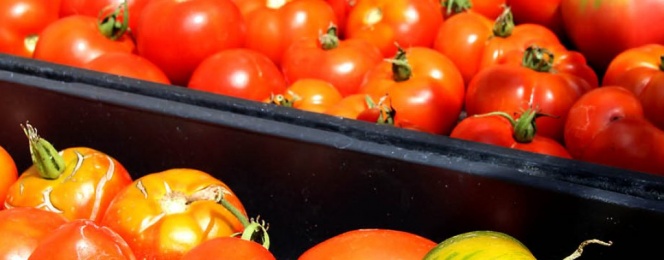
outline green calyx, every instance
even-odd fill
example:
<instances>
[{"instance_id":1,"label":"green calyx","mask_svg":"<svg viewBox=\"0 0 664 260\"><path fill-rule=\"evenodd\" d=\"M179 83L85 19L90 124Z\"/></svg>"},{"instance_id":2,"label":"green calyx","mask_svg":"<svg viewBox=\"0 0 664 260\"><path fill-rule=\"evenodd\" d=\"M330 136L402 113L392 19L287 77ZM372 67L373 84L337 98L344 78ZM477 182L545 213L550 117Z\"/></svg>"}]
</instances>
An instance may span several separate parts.
<instances>
[{"instance_id":1,"label":"green calyx","mask_svg":"<svg viewBox=\"0 0 664 260\"><path fill-rule=\"evenodd\" d=\"M376 123L380 125L394 125L394 120L396 115L396 111L393 107L383 104L388 97L388 95L383 96L379 101L377 105L368 94L365 97L365 101L369 109L374 109L374 108L379 110L379 115L377 119L376 118Z\"/></svg>"},{"instance_id":2,"label":"green calyx","mask_svg":"<svg viewBox=\"0 0 664 260\"><path fill-rule=\"evenodd\" d=\"M25 126L21 125L22 128L29 141L29 148L33 164L37 167L39 175L43 178L51 180L57 179L63 173L66 166L63 158L53 146L51 143L39 136L36 129L26 122Z\"/></svg>"},{"instance_id":3,"label":"green calyx","mask_svg":"<svg viewBox=\"0 0 664 260\"><path fill-rule=\"evenodd\" d=\"M445 10L444 16L448 17L458 13L464 12L471 9L472 8L472 4L471 0L441 0L441 4Z\"/></svg>"},{"instance_id":4,"label":"green calyx","mask_svg":"<svg viewBox=\"0 0 664 260\"><path fill-rule=\"evenodd\" d=\"M407 81L412 75L412 68L408 62L406 52L402 48L398 46L397 52L394 59L387 60L392 63L393 80L397 82Z\"/></svg>"},{"instance_id":5,"label":"green calyx","mask_svg":"<svg viewBox=\"0 0 664 260\"><path fill-rule=\"evenodd\" d=\"M539 72L551 72L553 67L554 61L554 54L548 50L535 45L530 45L525 51L522 60L522 66L526 67Z\"/></svg>"},{"instance_id":6,"label":"green calyx","mask_svg":"<svg viewBox=\"0 0 664 260\"><path fill-rule=\"evenodd\" d=\"M504 6L504 10L496 19L494 23L493 31L493 35L499 37L505 38L510 36L514 29L515 25L512 12L510 7Z\"/></svg>"},{"instance_id":7,"label":"green calyx","mask_svg":"<svg viewBox=\"0 0 664 260\"><path fill-rule=\"evenodd\" d=\"M321 34L319 38L319 42L323 50L329 50L337 48L339 44L338 31L338 29L336 25L332 24L328 27L326 34Z\"/></svg>"},{"instance_id":8,"label":"green calyx","mask_svg":"<svg viewBox=\"0 0 664 260\"><path fill-rule=\"evenodd\" d=\"M534 109L530 108L524 111L518 119L515 119L510 115L504 112L492 112L484 114L476 115L474 117L496 116L500 116L506 118L510 122L513 127L513 137L516 142L523 143L531 143L535 136L537 131L535 121L535 119L541 116L551 116L545 114L537 113Z\"/></svg>"},{"instance_id":9,"label":"green calyx","mask_svg":"<svg viewBox=\"0 0 664 260\"><path fill-rule=\"evenodd\" d=\"M129 28L129 15L128 6L125 0L111 13L107 15L100 19L98 26L101 33L106 37L112 40L116 40L123 36ZM103 15L104 11L105 10L101 10L99 16ZM118 20L120 15L122 15L122 20Z\"/></svg>"}]
</instances>

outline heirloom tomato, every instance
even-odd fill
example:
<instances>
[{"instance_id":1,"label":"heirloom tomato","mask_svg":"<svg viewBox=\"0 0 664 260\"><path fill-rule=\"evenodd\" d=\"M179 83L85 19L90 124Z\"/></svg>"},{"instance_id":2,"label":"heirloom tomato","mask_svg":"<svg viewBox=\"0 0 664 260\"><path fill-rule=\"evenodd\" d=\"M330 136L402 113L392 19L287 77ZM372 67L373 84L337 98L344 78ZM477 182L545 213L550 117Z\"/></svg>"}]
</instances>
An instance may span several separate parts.
<instances>
[{"instance_id":1,"label":"heirloom tomato","mask_svg":"<svg viewBox=\"0 0 664 260\"><path fill-rule=\"evenodd\" d=\"M337 24L336 16L331 6L326 1L320 0L234 0L237 5L246 12L244 16L247 22L247 34L245 47L258 51L266 55L276 64L280 66L283 54L292 43L303 37L317 37L323 32L332 24Z\"/></svg>"},{"instance_id":2,"label":"heirloom tomato","mask_svg":"<svg viewBox=\"0 0 664 260\"><path fill-rule=\"evenodd\" d=\"M278 105L296 108L301 110L319 113L321 113L333 105L341 101L342 97L340 92L330 83L324 80L307 78L303 78L296 81L287 88L284 93L273 95L268 102Z\"/></svg>"},{"instance_id":3,"label":"heirloom tomato","mask_svg":"<svg viewBox=\"0 0 664 260\"><path fill-rule=\"evenodd\" d=\"M269 98L272 94L281 93L286 89L287 84L278 66L271 61L268 57L261 53L254 50L242 48L235 48L221 51L210 56L203 60L194 71L187 86L192 89L257 101L263 101Z\"/></svg>"},{"instance_id":4,"label":"heirloom tomato","mask_svg":"<svg viewBox=\"0 0 664 260\"><path fill-rule=\"evenodd\" d=\"M154 63L168 76L172 84L186 86L194 70L203 60L220 51L233 48L238 48L243 45L246 32L246 25L238 7L230 0L154 0L146 4L137 23L136 45L138 54Z\"/></svg>"},{"instance_id":5,"label":"heirloom tomato","mask_svg":"<svg viewBox=\"0 0 664 260\"><path fill-rule=\"evenodd\" d=\"M25 57L32 57L37 39L38 34L47 26L58 19L58 10L57 1L47 0L2 0L0 3L0 53L5 53Z\"/></svg>"},{"instance_id":6,"label":"heirloom tomato","mask_svg":"<svg viewBox=\"0 0 664 260\"><path fill-rule=\"evenodd\" d=\"M612 59L621 52L628 49L651 43L664 44L664 27L655 25L664 23L664 1L652 0L647 1L637 0L597 0L591 1L569 0L561 0L561 12L565 31L574 48L585 55L592 67L599 73L604 72Z\"/></svg>"},{"instance_id":7,"label":"heirloom tomato","mask_svg":"<svg viewBox=\"0 0 664 260\"><path fill-rule=\"evenodd\" d=\"M473 231L460 234L446 239L437 245L431 251L427 253L423 260L429 260L459 258L468 260L479 259L500 259L500 258L517 260L535 260L535 257L525 245L515 238L505 233L493 231Z\"/></svg>"},{"instance_id":8,"label":"heirloom tomato","mask_svg":"<svg viewBox=\"0 0 664 260\"><path fill-rule=\"evenodd\" d=\"M571 108L566 122L564 135L566 147L572 156L576 159L628 169L656 174L664 176L664 132L645 119L643 107L634 93L621 86L603 86L587 93L577 100Z\"/></svg>"},{"instance_id":9,"label":"heirloom tomato","mask_svg":"<svg viewBox=\"0 0 664 260\"><path fill-rule=\"evenodd\" d=\"M8 192L5 204L6 208L21 207L34 207L58 213L70 220L77 219L88 219L98 222L103 217L104 211L116 194L131 182L131 177L124 167L117 160L102 152L86 147L71 147L58 152L49 142L39 136L36 129L27 123L24 130L28 138L33 165L21 174L17 181L13 183Z\"/></svg>"},{"instance_id":10,"label":"heirloom tomato","mask_svg":"<svg viewBox=\"0 0 664 260\"><path fill-rule=\"evenodd\" d=\"M363 78L367 71L371 69L383 60L382 54L378 48L366 41L361 39L354 39L340 40L337 35L335 26L331 26L325 34L322 34L317 37L306 37L294 42L286 51L283 57L281 67L287 82L292 83L299 79L308 78L314 78L324 80L333 84L339 91L344 96L357 93Z\"/></svg>"},{"instance_id":11,"label":"heirloom tomato","mask_svg":"<svg viewBox=\"0 0 664 260\"><path fill-rule=\"evenodd\" d=\"M260 244L255 242L236 237L217 237L203 242L186 253L180 260L207 260L212 259L235 260L275 260L274 255L267 249Z\"/></svg>"},{"instance_id":12,"label":"heirloom tomato","mask_svg":"<svg viewBox=\"0 0 664 260\"><path fill-rule=\"evenodd\" d=\"M398 52L394 59L380 63L367 73L360 89L360 93L368 94L374 101L379 100L387 94L385 105L392 108L396 112L393 122L395 126L414 129L437 134L448 134L458 119L463 105L464 91L464 85L462 77L458 70L448 58L432 49L423 47L413 47L406 50L399 48Z\"/></svg>"},{"instance_id":13,"label":"heirloom tomato","mask_svg":"<svg viewBox=\"0 0 664 260\"><path fill-rule=\"evenodd\" d=\"M242 231L247 221L246 213L243 206L238 198L226 184L206 173L198 170L183 168L176 168L148 174L136 180L117 195L108 208L101 223L115 231L126 240L138 259L179 259L187 252L203 242L216 237L227 237Z\"/></svg>"},{"instance_id":14,"label":"heirloom tomato","mask_svg":"<svg viewBox=\"0 0 664 260\"><path fill-rule=\"evenodd\" d=\"M642 46L626 50L613 59L606 71L602 83L605 85L615 85L625 87L634 93L639 99L643 107L646 118L659 128L664 130L664 45L658 44L649 44Z\"/></svg>"},{"instance_id":15,"label":"heirloom tomato","mask_svg":"<svg viewBox=\"0 0 664 260\"><path fill-rule=\"evenodd\" d=\"M356 119L359 114L368 108L366 103L367 95L359 93L358 94L354 94L344 97L338 102L328 107L323 113L334 116L345 118Z\"/></svg>"},{"instance_id":16,"label":"heirloom tomato","mask_svg":"<svg viewBox=\"0 0 664 260\"><path fill-rule=\"evenodd\" d=\"M384 57L392 57L398 52L395 43L405 48L410 47L429 47L433 44L435 32L443 21L443 15L439 4L429 0L357 0L348 15L346 27L346 39L360 38L369 41L380 49Z\"/></svg>"},{"instance_id":17,"label":"heirloom tomato","mask_svg":"<svg viewBox=\"0 0 664 260\"><path fill-rule=\"evenodd\" d=\"M18 172L17 167L13 158L1 145L0 147L0 204L0 210L4 209L5 199L7 195L9 189L12 184L17 180L18 176Z\"/></svg>"},{"instance_id":18,"label":"heirloom tomato","mask_svg":"<svg viewBox=\"0 0 664 260\"><path fill-rule=\"evenodd\" d=\"M358 229L349 231L336 235L313 246L300 255L298 260L342 259L347 260L395 259L406 260L420 260L432 249L436 246L436 243L428 239L415 234L403 231L386 229Z\"/></svg>"},{"instance_id":19,"label":"heirloom tomato","mask_svg":"<svg viewBox=\"0 0 664 260\"><path fill-rule=\"evenodd\" d=\"M538 44L543 46L560 45L558 38L551 30L540 25L532 24L525 24L515 25L511 11L507 6L504 11L494 22L486 17L473 11L467 11L456 14L445 21L438 29L434 43L433 48L445 55L457 66L463 76L464 81L467 85L477 73L482 69L495 64L497 60L501 58L503 54L515 50L524 50L531 44Z\"/></svg>"},{"instance_id":20,"label":"heirloom tomato","mask_svg":"<svg viewBox=\"0 0 664 260\"><path fill-rule=\"evenodd\" d=\"M54 260L76 260L99 259L132 260L136 259L128 245L119 235L107 227L101 226L90 220L82 219L79 219L63 224L42 239L32 253L28 259L33 260L49 259Z\"/></svg>"},{"instance_id":21,"label":"heirloom tomato","mask_svg":"<svg viewBox=\"0 0 664 260\"><path fill-rule=\"evenodd\" d=\"M507 4L511 9L514 15L514 19L517 24L521 24L530 23L542 25L552 30L560 38L564 38L566 37L563 24L561 10L561 0L540 0L536 1L530 0L507 0Z\"/></svg>"},{"instance_id":22,"label":"heirloom tomato","mask_svg":"<svg viewBox=\"0 0 664 260\"><path fill-rule=\"evenodd\" d=\"M100 21L94 17L82 15L73 15L62 18L50 24L42 31L36 44L33 56L36 59L77 67L83 67L84 64L107 52L124 52L131 53L135 51L135 46L133 40L125 33L128 25L128 20L124 19L120 21L118 17L120 9L117 10Z\"/></svg>"},{"instance_id":23,"label":"heirloom tomato","mask_svg":"<svg viewBox=\"0 0 664 260\"><path fill-rule=\"evenodd\" d=\"M117 75L155 82L165 84L170 84L170 81L163 71L153 63L146 59L134 53L118 52L111 52L103 54L89 62L85 63L82 67L86 69Z\"/></svg>"},{"instance_id":24,"label":"heirloom tomato","mask_svg":"<svg viewBox=\"0 0 664 260\"><path fill-rule=\"evenodd\" d=\"M123 4L127 4L127 12L130 16L128 25L132 33L136 31L136 26L143 8L150 0L60 0L59 16L63 17L76 14L96 17L118 7Z\"/></svg>"},{"instance_id":25,"label":"heirloom tomato","mask_svg":"<svg viewBox=\"0 0 664 260\"><path fill-rule=\"evenodd\" d=\"M506 0L441 0L443 11L445 17L449 17L458 13L463 12L467 10L471 10L484 16L492 20L497 18L503 11L503 7L506 3Z\"/></svg>"},{"instance_id":26,"label":"heirloom tomato","mask_svg":"<svg viewBox=\"0 0 664 260\"><path fill-rule=\"evenodd\" d=\"M575 73L575 66L587 66L582 58L570 58L570 62L563 59L558 63L552 51L535 46L531 46L524 52L516 51L506 55L504 64L498 64L487 68L479 72L469 84L466 99L465 108L468 116L496 111L503 111L509 114L522 112L528 108L533 108L542 113L550 116L540 117L535 120L538 127L538 134L561 141L563 136L563 129L569 109L580 96L589 90L596 87L596 75L594 83L589 83L584 76L588 69L579 74ZM574 53L565 53L569 55L574 55ZM512 57L517 54L518 59ZM512 62L518 60L518 63Z\"/></svg>"},{"instance_id":27,"label":"heirloom tomato","mask_svg":"<svg viewBox=\"0 0 664 260\"><path fill-rule=\"evenodd\" d=\"M536 133L535 118L542 116L532 109L528 109L516 120L510 115L504 112L495 112L467 117L457 124L450 135L450 137L489 144L505 147L542 154L567 158L571 158L571 156L562 144L550 138L541 136Z\"/></svg>"},{"instance_id":28,"label":"heirloom tomato","mask_svg":"<svg viewBox=\"0 0 664 260\"><path fill-rule=\"evenodd\" d=\"M0 211L0 259L9 259L24 260L28 258L43 239L48 236L51 232L67 222L67 219L62 215L52 212L31 207L24 207L20 208L11 208Z\"/></svg>"}]
</instances>

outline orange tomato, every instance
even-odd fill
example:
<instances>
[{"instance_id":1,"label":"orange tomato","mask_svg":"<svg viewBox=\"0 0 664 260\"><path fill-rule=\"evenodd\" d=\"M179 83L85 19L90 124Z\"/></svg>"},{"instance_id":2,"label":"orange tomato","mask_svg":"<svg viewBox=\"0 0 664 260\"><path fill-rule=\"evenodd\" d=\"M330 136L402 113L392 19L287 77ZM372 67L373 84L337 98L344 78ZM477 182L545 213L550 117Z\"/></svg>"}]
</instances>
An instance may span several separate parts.
<instances>
[{"instance_id":1,"label":"orange tomato","mask_svg":"<svg viewBox=\"0 0 664 260\"><path fill-rule=\"evenodd\" d=\"M272 98L272 102L278 105L283 105L311 112L322 113L333 105L339 102L342 98L342 96L338 89L328 82L323 80L307 78L296 80L292 85L291 84L283 95L278 95Z\"/></svg>"},{"instance_id":2,"label":"orange tomato","mask_svg":"<svg viewBox=\"0 0 664 260\"><path fill-rule=\"evenodd\" d=\"M18 171L15 163L11 155L0 145L0 202L3 202L0 205L0 209L3 209L5 204L5 199L10 186L17 180L18 176Z\"/></svg>"},{"instance_id":3,"label":"orange tomato","mask_svg":"<svg viewBox=\"0 0 664 260\"><path fill-rule=\"evenodd\" d=\"M360 113L368 108L366 100L366 94L359 94L359 93L344 97L343 99L327 108L323 113L326 114L345 118L356 119Z\"/></svg>"}]
</instances>

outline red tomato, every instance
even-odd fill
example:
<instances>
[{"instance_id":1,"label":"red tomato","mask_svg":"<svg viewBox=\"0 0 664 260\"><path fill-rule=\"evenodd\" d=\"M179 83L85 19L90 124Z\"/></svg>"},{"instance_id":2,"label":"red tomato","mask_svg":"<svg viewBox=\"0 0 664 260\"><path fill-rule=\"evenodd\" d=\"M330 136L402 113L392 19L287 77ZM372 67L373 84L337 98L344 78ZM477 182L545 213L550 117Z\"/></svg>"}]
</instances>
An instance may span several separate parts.
<instances>
[{"instance_id":1,"label":"red tomato","mask_svg":"<svg viewBox=\"0 0 664 260\"><path fill-rule=\"evenodd\" d=\"M443 21L443 16L439 4L429 0L358 0L348 15L346 27L346 34L347 38L358 38L366 40L370 42L379 48L384 57L393 57L397 52L397 47L395 43L405 48L412 47L429 47L433 44L435 33L438 28Z\"/></svg>"},{"instance_id":2,"label":"red tomato","mask_svg":"<svg viewBox=\"0 0 664 260\"><path fill-rule=\"evenodd\" d=\"M32 57L36 43L37 35L48 25L58 19L58 9L56 1L48 0L4 0L0 2L0 53L5 53L25 57Z\"/></svg>"},{"instance_id":3,"label":"red tomato","mask_svg":"<svg viewBox=\"0 0 664 260\"><path fill-rule=\"evenodd\" d=\"M221 237L208 240L195 247L186 253L180 260L208 260L212 259L235 260L274 260L275 258L270 251L258 243L235 237Z\"/></svg>"},{"instance_id":4,"label":"red tomato","mask_svg":"<svg viewBox=\"0 0 664 260\"><path fill-rule=\"evenodd\" d=\"M11 208L0 211L0 259L12 259L23 260L28 258L42 240L58 227L67 222L66 218L59 214L31 207L24 207L20 208Z\"/></svg>"},{"instance_id":5,"label":"red tomato","mask_svg":"<svg viewBox=\"0 0 664 260\"><path fill-rule=\"evenodd\" d=\"M327 2L320 0L302 0L280 1L250 0L234 0L237 5L246 12L244 16L247 23L247 28L246 47L260 52L266 55L277 65L281 65L282 55L293 42L303 37L317 37L323 32L332 24L337 24L336 16L332 8ZM261 2L260 6L257 2Z\"/></svg>"},{"instance_id":6,"label":"red tomato","mask_svg":"<svg viewBox=\"0 0 664 260\"><path fill-rule=\"evenodd\" d=\"M337 25L338 29L338 34L340 38L345 38L345 28L347 20L348 14L355 4L357 0L325 0L332 8L336 16Z\"/></svg>"},{"instance_id":7,"label":"red tomato","mask_svg":"<svg viewBox=\"0 0 664 260\"><path fill-rule=\"evenodd\" d=\"M297 260L305 260L339 259L350 260L395 259L406 260L420 260L432 249L436 246L436 243L428 239L415 234L403 231L384 229L357 229L340 234L330 238L315 245L304 252Z\"/></svg>"},{"instance_id":8,"label":"red tomato","mask_svg":"<svg viewBox=\"0 0 664 260\"><path fill-rule=\"evenodd\" d=\"M360 85L366 72L371 69L383 60L380 50L365 40L357 39L339 40L336 33L336 28L332 26L328 30L327 34L323 34L317 37L306 37L294 42L286 51L283 57L281 66L285 77L288 82L294 82L299 79L308 78L314 78L324 80L333 84L343 96L345 96L357 93Z\"/></svg>"},{"instance_id":9,"label":"red tomato","mask_svg":"<svg viewBox=\"0 0 664 260\"><path fill-rule=\"evenodd\" d=\"M464 90L463 80L458 70L448 58L432 49L423 47L413 47L405 51L400 50L394 61L384 61L368 72L359 92L371 95L372 100L379 100L387 95L386 105L396 111L394 125L399 127L410 128L437 134L448 134L457 120L463 106Z\"/></svg>"},{"instance_id":10,"label":"red tomato","mask_svg":"<svg viewBox=\"0 0 664 260\"><path fill-rule=\"evenodd\" d=\"M565 140L566 146L571 155L576 159L655 174L664 175L664 132L653 125L644 118L643 109L637 97L631 91L619 86L604 86L585 93L571 108L565 126Z\"/></svg>"},{"instance_id":11,"label":"red tomato","mask_svg":"<svg viewBox=\"0 0 664 260\"><path fill-rule=\"evenodd\" d=\"M664 1L645 1L633 0L611 1L595 1L561 0L561 11L565 30L573 46L586 56L590 64L598 72L604 72L612 59L621 52L628 49L651 43L664 44L664 27L655 25L664 23Z\"/></svg>"},{"instance_id":12,"label":"red tomato","mask_svg":"<svg viewBox=\"0 0 664 260\"><path fill-rule=\"evenodd\" d=\"M256 51L249 49L240 48L224 50L210 56L201 62L199 66L195 69L187 86L192 89L247 99L257 101L263 101L269 98L272 94L283 93L287 86L286 82L279 68L265 55Z\"/></svg>"},{"instance_id":13,"label":"red tomato","mask_svg":"<svg viewBox=\"0 0 664 260\"><path fill-rule=\"evenodd\" d=\"M271 98L270 102L279 105L291 107L306 111L321 113L333 105L341 101L342 97L340 92L329 82L317 79L310 79L304 78L294 82L281 94L279 94Z\"/></svg>"},{"instance_id":14,"label":"red tomato","mask_svg":"<svg viewBox=\"0 0 664 260\"><path fill-rule=\"evenodd\" d=\"M625 87L634 93L639 99L643 107L646 118L659 128L664 130L664 45L656 44L650 44L626 50L613 59L606 71L603 80L603 85L613 85Z\"/></svg>"},{"instance_id":15,"label":"red tomato","mask_svg":"<svg viewBox=\"0 0 664 260\"><path fill-rule=\"evenodd\" d=\"M34 260L47 259L58 260L56 259L67 260L110 259L118 260L123 259L131 260L136 259L128 245L119 235L107 227L101 226L90 220L79 219L63 224L42 239L28 259Z\"/></svg>"},{"instance_id":16,"label":"red tomato","mask_svg":"<svg viewBox=\"0 0 664 260\"><path fill-rule=\"evenodd\" d=\"M246 27L242 15L236 5L230 0L156 0L150 2L144 7L137 25L136 41L138 54L146 58L161 68L174 85L186 86L193 72L200 63L211 55L223 50L240 47L243 45L246 32Z\"/></svg>"},{"instance_id":17,"label":"red tomato","mask_svg":"<svg viewBox=\"0 0 664 260\"><path fill-rule=\"evenodd\" d=\"M440 0L441 4L444 9L443 14L444 12L445 17L449 17L457 13L463 12L467 10L471 10L484 16L492 20L496 19L503 12L503 8L506 4L506 0Z\"/></svg>"},{"instance_id":18,"label":"red tomato","mask_svg":"<svg viewBox=\"0 0 664 260\"><path fill-rule=\"evenodd\" d=\"M37 131L28 124L24 130L28 136L33 165L21 174L17 181L13 183L8 192L5 204L6 208L17 207L34 207L58 213L70 220L77 219L87 219L100 221L107 206L119 191L132 182L131 177L122 164L105 153L86 147L73 147L65 149L59 152L47 141L38 136Z\"/></svg>"},{"instance_id":19,"label":"red tomato","mask_svg":"<svg viewBox=\"0 0 664 260\"><path fill-rule=\"evenodd\" d=\"M0 210L5 209L5 199L7 195L9 189L12 184L17 180L18 176L18 171L15 163L12 156L0 145L0 204Z\"/></svg>"},{"instance_id":20,"label":"red tomato","mask_svg":"<svg viewBox=\"0 0 664 260\"><path fill-rule=\"evenodd\" d=\"M454 129L449 137L489 144L505 147L542 154L567 158L572 158L564 146L553 139L541 136L536 134L535 118L538 116L535 110L526 110L518 119L514 119L511 115L503 112L485 114L468 117L462 120Z\"/></svg>"},{"instance_id":21,"label":"red tomato","mask_svg":"<svg viewBox=\"0 0 664 260\"><path fill-rule=\"evenodd\" d=\"M59 13L60 17L78 14L96 17L101 13L105 13L111 10L118 8L122 3L126 3L128 12L130 17L129 20L129 27L132 31L136 31L136 25L140 17L143 8L150 0L59 0L60 4Z\"/></svg>"},{"instance_id":22,"label":"red tomato","mask_svg":"<svg viewBox=\"0 0 664 260\"><path fill-rule=\"evenodd\" d=\"M514 19L517 24L532 23L542 25L550 29L561 38L566 37L563 24L561 10L561 0L541 0L537 1L527 0L507 0L507 5L511 8L514 15Z\"/></svg>"},{"instance_id":23,"label":"red tomato","mask_svg":"<svg viewBox=\"0 0 664 260\"><path fill-rule=\"evenodd\" d=\"M344 97L344 98L335 104L332 105L322 112L329 115L335 116L352 119L356 119L359 114L363 111L367 109L367 105L366 100L367 95L358 93Z\"/></svg>"},{"instance_id":24,"label":"red tomato","mask_svg":"<svg viewBox=\"0 0 664 260\"><path fill-rule=\"evenodd\" d=\"M495 64L504 54L514 50L524 50L531 44L536 43L544 46L559 45L560 43L556 35L545 27L533 24L514 25L510 9L506 8L503 14L494 22L486 17L475 12L469 11L457 14L446 20L438 29L434 43L433 48L450 58L459 69L463 76L464 81L467 85L477 73L482 69Z\"/></svg>"},{"instance_id":25,"label":"red tomato","mask_svg":"<svg viewBox=\"0 0 664 260\"><path fill-rule=\"evenodd\" d=\"M134 78L144 80L165 84L170 84L170 81L162 70L150 61L134 53L116 52L112 52L103 54L87 63L83 65L83 68L111 74Z\"/></svg>"},{"instance_id":26,"label":"red tomato","mask_svg":"<svg viewBox=\"0 0 664 260\"><path fill-rule=\"evenodd\" d=\"M539 135L549 137L559 141L563 140L563 129L569 109L579 97L587 91L595 87L584 78L568 71L575 71L574 66L588 66L584 63L580 64L573 59L569 61L562 60L556 65L555 56L550 54L547 50L536 47L530 47L524 52L514 52L514 54L507 54L506 60L513 60L508 57L518 53L520 63L507 62L503 64L498 64L480 71L469 84L466 99L465 108L468 116L496 111L504 111L508 113L520 113L529 108L534 108L544 114L551 115L554 117L540 117L536 119Z\"/></svg>"},{"instance_id":27,"label":"red tomato","mask_svg":"<svg viewBox=\"0 0 664 260\"><path fill-rule=\"evenodd\" d=\"M162 172L148 174L136 180L119 193L108 207L101 224L111 228L127 241L138 259L179 259L187 252L203 242L216 237L227 237L243 230L243 226L247 226L248 222L244 208L241 202L228 186L219 180L204 172L192 169L178 169L167 169ZM233 211L227 208L234 207Z\"/></svg>"},{"instance_id":28,"label":"red tomato","mask_svg":"<svg viewBox=\"0 0 664 260\"><path fill-rule=\"evenodd\" d=\"M83 67L84 64L107 52L125 52L130 53L134 51L135 46L132 40L126 34L120 33L120 35L105 35L99 29L100 25L95 17L80 15L72 15L58 20L48 25L41 33L34 52L34 58L51 62L78 67ZM120 37L117 39L112 39L109 37Z\"/></svg>"}]
</instances>

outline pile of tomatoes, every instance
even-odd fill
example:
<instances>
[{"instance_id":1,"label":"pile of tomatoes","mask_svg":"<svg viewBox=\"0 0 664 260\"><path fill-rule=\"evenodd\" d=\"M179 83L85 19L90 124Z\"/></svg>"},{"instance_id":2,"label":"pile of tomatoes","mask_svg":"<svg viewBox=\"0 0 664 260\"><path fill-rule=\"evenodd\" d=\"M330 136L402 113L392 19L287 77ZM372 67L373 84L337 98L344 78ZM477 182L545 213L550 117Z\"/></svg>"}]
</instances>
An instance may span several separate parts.
<instances>
[{"instance_id":1,"label":"pile of tomatoes","mask_svg":"<svg viewBox=\"0 0 664 260\"><path fill-rule=\"evenodd\" d=\"M663 20L664 1L639 1L515 0L145 0L4 0L0 5L0 52L181 87L343 117L566 158L570 158L656 174L664 174L664 101L663 73L664 29L651 25Z\"/></svg>"}]
</instances>

